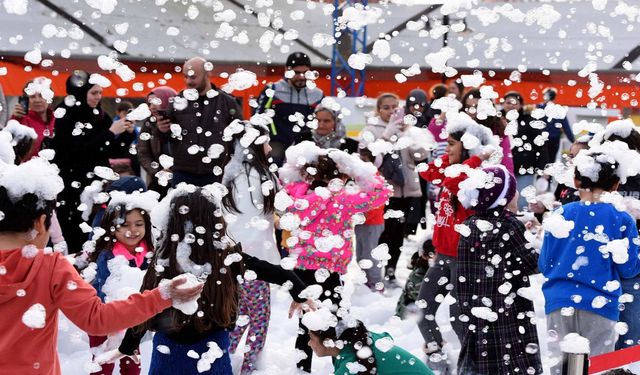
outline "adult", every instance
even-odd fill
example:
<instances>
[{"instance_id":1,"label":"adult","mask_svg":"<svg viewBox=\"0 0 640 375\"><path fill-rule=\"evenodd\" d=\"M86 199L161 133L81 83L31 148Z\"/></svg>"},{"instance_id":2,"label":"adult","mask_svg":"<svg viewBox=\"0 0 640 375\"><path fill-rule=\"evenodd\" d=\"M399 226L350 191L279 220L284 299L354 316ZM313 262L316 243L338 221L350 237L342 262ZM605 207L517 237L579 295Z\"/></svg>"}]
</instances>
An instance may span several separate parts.
<instances>
[{"instance_id":1,"label":"adult","mask_svg":"<svg viewBox=\"0 0 640 375\"><path fill-rule=\"evenodd\" d=\"M514 166L514 174L516 177L518 191L522 192L523 189L534 184L536 175L543 169L549 161L544 135L546 124L542 121L534 120L530 114L524 112L523 107L525 103L521 93L512 91L505 94L503 98L503 107L504 117L515 127L513 137L512 151ZM521 210L527 206L527 199L521 193L518 202L518 209Z\"/></svg>"},{"instance_id":2,"label":"adult","mask_svg":"<svg viewBox=\"0 0 640 375\"><path fill-rule=\"evenodd\" d=\"M311 118L314 110L320 103L325 95L318 87L311 88L306 84L311 74L311 60L305 53L295 52L287 57L284 78L274 83L268 83L259 96L256 113L265 113L269 110L273 111L271 130L271 138L272 156L277 165L281 166L284 161L286 149L293 144L301 141L305 131L304 126Z\"/></svg>"},{"instance_id":3,"label":"adult","mask_svg":"<svg viewBox=\"0 0 640 375\"><path fill-rule=\"evenodd\" d=\"M493 102L489 99L483 98L479 89L473 89L466 92L462 99L462 110L468 114L469 116L480 124L490 129L494 135L499 136L499 143L503 154L501 164L505 166L511 173L514 173L514 164L509 137L505 134L506 124L503 118L497 113L481 113L488 112L495 109Z\"/></svg>"},{"instance_id":4,"label":"adult","mask_svg":"<svg viewBox=\"0 0 640 375\"><path fill-rule=\"evenodd\" d=\"M167 116L171 119L173 124L179 125L171 135L170 140L173 153L172 182L173 186L177 186L181 181L198 186L202 186L221 181L226 153L224 149L222 137L224 128L235 119L242 119L241 109L235 98L219 89L210 82L211 66L203 57L195 57L186 61L182 70L187 88L179 93L169 105L167 111ZM167 133L170 129L163 132Z\"/></svg>"},{"instance_id":5,"label":"adult","mask_svg":"<svg viewBox=\"0 0 640 375\"><path fill-rule=\"evenodd\" d=\"M166 86L159 86L150 91L147 97L147 101L151 115L143 124L137 146L137 155L141 166L147 174L147 184L150 190L158 191L162 196L166 195L169 182L171 178L171 166L165 163L161 163L160 159L161 155L173 156L170 138L170 131L171 121L167 116L167 110L170 104L170 100L178 94L173 88Z\"/></svg>"},{"instance_id":6,"label":"adult","mask_svg":"<svg viewBox=\"0 0 640 375\"><path fill-rule=\"evenodd\" d=\"M325 149L330 148L339 149L350 153L354 153L358 152L358 142L354 139L350 138L346 136L346 128L342 121L338 112L328 107L321 104L315 108L314 115L318 126L306 135L302 136L303 140L308 140L313 142L319 147Z\"/></svg>"},{"instance_id":7,"label":"adult","mask_svg":"<svg viewBox=\"0 0 640 375\"><path fill-rule=\"evenodd\" d=\"M49 104L53 98L53 93L50 88L51 80L44 77L37 77L26 84L23 90L25 95L21 99L14 107L11 119L14 119L36 131L37 137L30 152L24 160L25 161L29 160L39 152L43 143L48 144L54 135L55 118ZM48 100L43 97L43 91L45 96L49 97ZM47 138L47 142L43 141Z\"/></svg>"},{"instance_id":8,"label":"adult","mask_svg":"<svg viewBox=\"0 0 640 375\"><path fill-rule=\"evenodd\" d=\"M465 87L463 83L462 83L460 79L453 79L448 82L446 87L447 89L448 94L453 95L454 95L456 100L461 101L464 94Z\"/></svg>"},{"instance_id":9,"label":"adult","mask_svg":"<svg viewBox=\"0 0 640 375\"><path fill-rule=\"evenodd\" d=\"M113 145L117 135L122 139L133 136L133 124L123 119L113 122L110 116L103 111L100 105L102 98L102 87L96 84L92 84L88 73L80 70L75 70L66 81L67 98L57 107L64 110L64 116L56 119L55 124L56 134L51 143L55 153L54 161L60 170L60 175L65 183L64 189L58 196L59 205L57 213L70 253L75 253L80 251L87 236L79 227L82 222L81 211L77 209L80 204L80 195L84 187L90 184L95 167L108 167L110 158L113 152Z\"/></svg>"},{"instance_id":10,"label":"adult","mask_svg":"<svg viewBox=\"0 0 640 375\"><path fill-rule=\"evenodd\" d=\"M427 95L425 91L421 89L412 89L407 96L405 104L405 113L410 114L416 117L416 122L415 126L423 128L427 127L432 117L431 113L431 109L429 106L429 101Z\"/></svg>"},{"instance_id":11,"label":"adult","mask_svg":"<svg viewBox=\"0 0 640 375\"><path fill-rule=\"evenodd\" d=\"M549 134L549 138L546 143L548 151L549 162L555 162L559 149L561 136L563 132L571 143L575 142L575 137L568 121L566 117L560 119L545 117L546 126L546 130ZM549 105L553 105L557 95L557 89L548 87L543 90L543 96L544 102L536 107L544 109Z\"/></svg>"}]
</instances>

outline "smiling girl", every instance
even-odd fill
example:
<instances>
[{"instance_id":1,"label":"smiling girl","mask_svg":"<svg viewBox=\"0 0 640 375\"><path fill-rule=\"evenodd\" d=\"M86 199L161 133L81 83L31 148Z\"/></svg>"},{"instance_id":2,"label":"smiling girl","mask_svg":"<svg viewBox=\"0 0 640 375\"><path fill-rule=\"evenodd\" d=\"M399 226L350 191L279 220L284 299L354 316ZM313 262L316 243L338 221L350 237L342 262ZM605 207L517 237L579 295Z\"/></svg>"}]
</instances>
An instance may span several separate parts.
<instances>
[{"instance_id":1,"label":"smiling girl","mask_svg":"<svg viewBox=\"0 0 640 375\"><path fill-rule=\"evenodd\" d=\"M118 256L124 257L129 263L129 267L135 267L143 270L147 270L149 257L147 255L153 248L150 217L149 219L148 211L141 207L150 208L154 206L147 202L157 203L157 197L155 192L127 194L117 192L112 195L112 199L106 210L101 226L104 233L96 242L96 249L91 255L91 260L97 264L97 274L92 284L100 297L105 302L106 292L103 288L111 275L109 267L110 261ZM120 362L120 374L140 374L140 366L129 358L125 357ZM100 346L107 340L107 336L89 336L90 346L94 348ZM114 364L103 364L101 371L93 374L112 374Z\"/></svg>"}]
</instances>

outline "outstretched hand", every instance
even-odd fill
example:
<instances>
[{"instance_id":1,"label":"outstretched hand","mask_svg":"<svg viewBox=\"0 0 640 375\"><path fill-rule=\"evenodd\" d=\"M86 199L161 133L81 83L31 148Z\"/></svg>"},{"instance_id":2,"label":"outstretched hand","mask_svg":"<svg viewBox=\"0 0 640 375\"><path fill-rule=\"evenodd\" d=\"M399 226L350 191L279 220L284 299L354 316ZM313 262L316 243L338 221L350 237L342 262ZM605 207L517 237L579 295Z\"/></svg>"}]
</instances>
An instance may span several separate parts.
<instances>
[{"instance_id":1,"label":"outstretched hand","mask_svg":"<svg viewBox=\"0 0 640 375\"><path fill-rule=\"evenodd\" d=\"M195 285L191 286L182 286L187 282L187 278L182 275L180 275L173 278L170 282L168 291L170 295L173 300L182 301L187 301L195 298L199 296L203 289L204 285L205 284L201 282Z\"/></svg>"},{"instance_id":2,"label":"outstretched hand","mask_svg":"<svg viewBox=\"0 0 640 375\"><path fill-rule=\"evenodd\" d=\"M96 356L95 362L101 365L109 363L114 363L122 358L127 357L131 358L136 364L140 364L140 355L136 353L136 354L129 356L122 353L117 349L112 350L108 351Z\"/></svg>"},{"instance_id":3,"label":"outstretched hand","mask_svg":"<svg viewBox=\"0 0 640 375\"><path fill-rule=\"evenodd\" d=\"M290 320L294 315L301 316L304 312L313 311L317 310L316 309L315 303L312 299L308 299L304 302L300 302L292 301L290 306L288 316Z\"/></svg>"}]
</instances>

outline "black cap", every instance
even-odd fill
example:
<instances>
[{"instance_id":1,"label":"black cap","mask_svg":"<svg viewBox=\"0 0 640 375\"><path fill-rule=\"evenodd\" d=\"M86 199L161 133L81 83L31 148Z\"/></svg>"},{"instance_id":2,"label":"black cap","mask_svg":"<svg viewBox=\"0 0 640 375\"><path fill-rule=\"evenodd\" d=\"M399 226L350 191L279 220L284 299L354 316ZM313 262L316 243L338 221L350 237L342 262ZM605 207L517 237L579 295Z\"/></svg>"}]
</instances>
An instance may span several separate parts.
<instances>
[{"instance_id":1,"label":"black cap","mask_svg":"<svg viewBox=\"0 0 640 375\"><path fill-rule=\"evenodd\" d=\"M309 56L302 52L294 52L287 57L286 63L286 67L288 68L292 68L298 66L304 66L311 67L311 62Z\"/></svg>"}]
</instances>

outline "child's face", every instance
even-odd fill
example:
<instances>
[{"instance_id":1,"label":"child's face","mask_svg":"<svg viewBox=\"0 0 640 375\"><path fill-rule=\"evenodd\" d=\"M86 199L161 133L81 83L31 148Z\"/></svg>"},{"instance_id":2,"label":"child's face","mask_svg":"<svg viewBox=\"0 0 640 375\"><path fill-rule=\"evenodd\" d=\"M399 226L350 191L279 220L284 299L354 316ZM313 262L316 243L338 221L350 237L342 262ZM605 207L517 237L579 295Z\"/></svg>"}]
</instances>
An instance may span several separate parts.
<instances>
[{"instance_id":1,"label":"child's face","mask_svg":"<svg viewBox=\"0 0 640 375\"><path fill-rule=\"evenodd\" d=\"M398 106L398 100L392 97L389 97L382 100L379 107L377 111L380 117L383 121L388 122L391 115Z\"/></svg>"},{"instance_id":2,"label":"child's face","mask_svg":"<svg viewBox=\"0 0 640 375\"><path fill-rule=\"evenodd\" d=\"M135 249L143 239L146 233L145 226L145 222L140 210L136 209L131 211L126 215L125 222L117 227L115 233L116 240L130 249Z\"/></svg>"},{"instance_id":3,"label":"child's face","mask_svg":"<svg viewBox=\"0 0 640 375\"><path fill-rule=\"evenodd\" d=\"M321 357L332 356L333 352L330 348L325 347L319 336L316 335L312 333L309 334L310 339L308 343L308 344L312 349L315 354L319 357Z\"/></svg>"},{"instance_id":4,"label":"child's face","mask_svg":"<svg viewBox=\"0 0 640 375\"><path fill-rule=\"evenodd\" d=\"M449 136L447 141L447 145L445 150L449 158L449 162L452 166L454 164L458 164L462 162L463 144L462 142L457 140L450 136Z\"/></svg>"}]
</instances>

